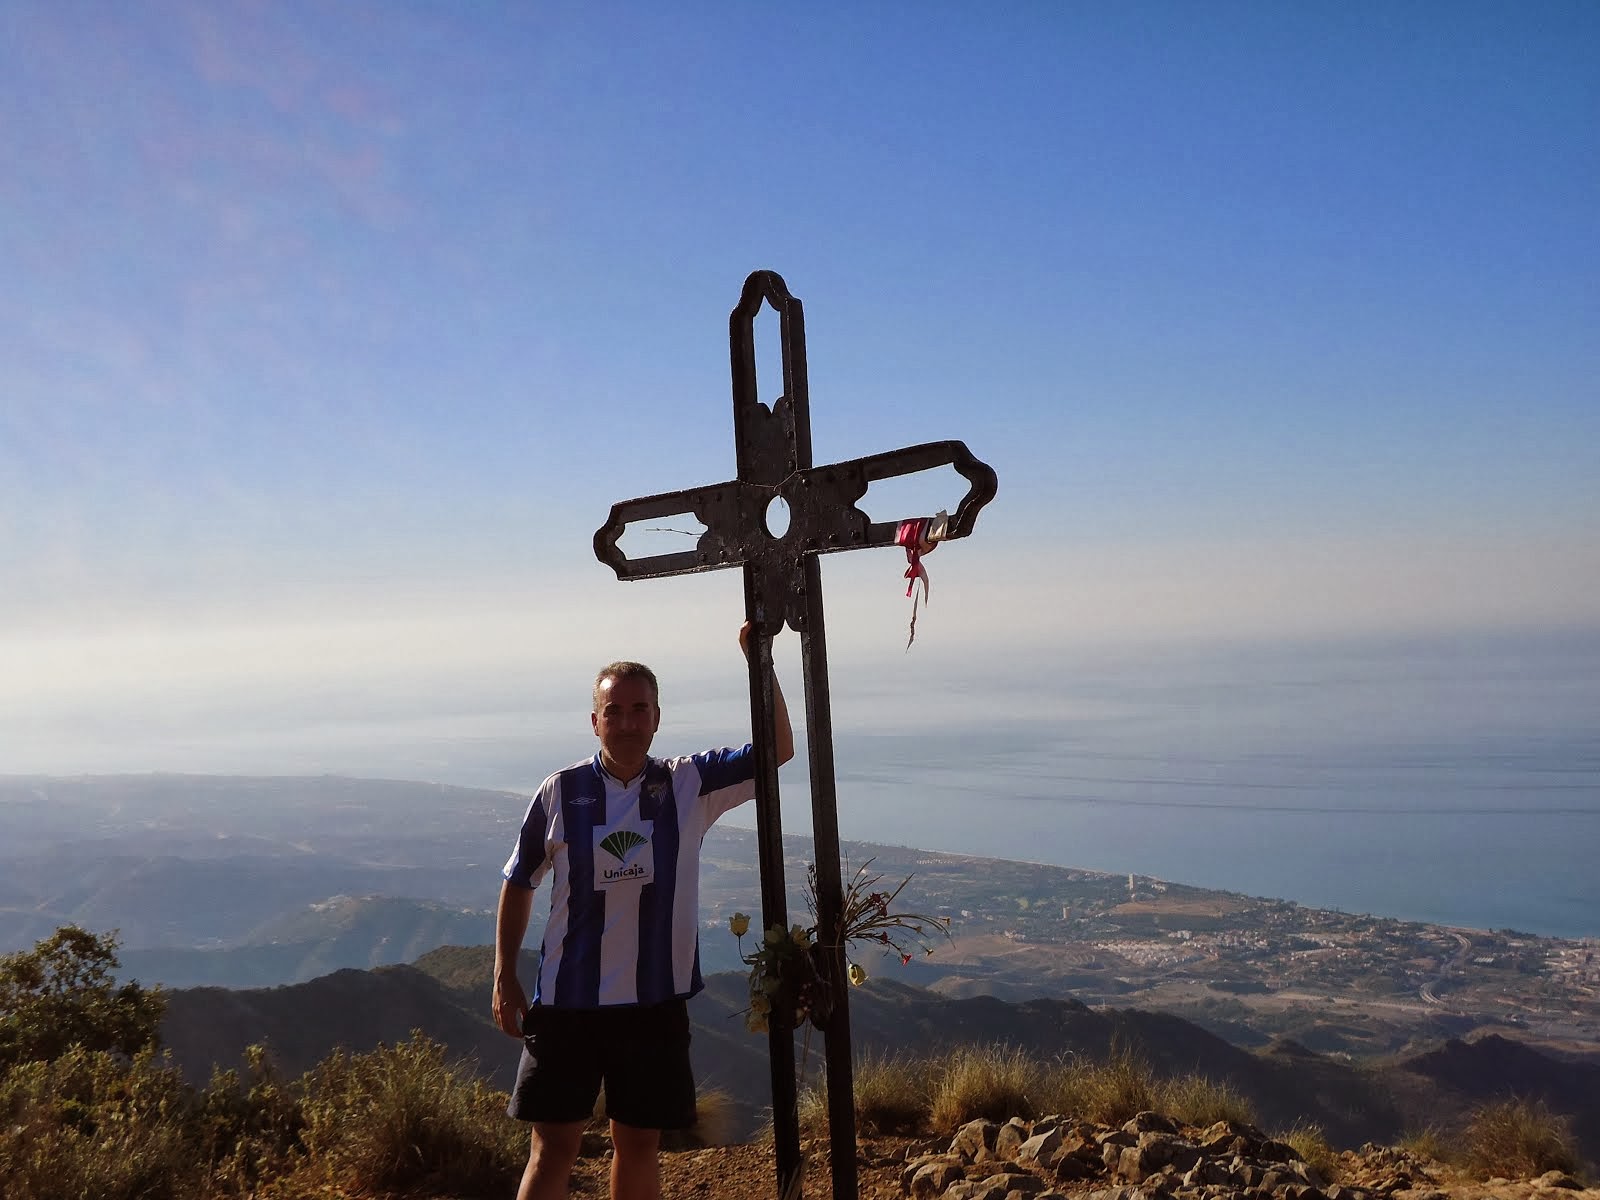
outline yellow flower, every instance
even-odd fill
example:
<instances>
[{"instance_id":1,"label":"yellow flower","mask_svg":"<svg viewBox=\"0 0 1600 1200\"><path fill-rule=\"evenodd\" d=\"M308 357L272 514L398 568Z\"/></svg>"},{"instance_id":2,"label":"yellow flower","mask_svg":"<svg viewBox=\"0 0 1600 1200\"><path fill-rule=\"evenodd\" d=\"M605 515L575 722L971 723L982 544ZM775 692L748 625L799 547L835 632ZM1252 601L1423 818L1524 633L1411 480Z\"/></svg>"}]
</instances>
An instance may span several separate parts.
<instances>
[{"instance_id":1,"label":"yellow flower","mask_svg":"<svg viewBox=\"0 0 1600 1200\"><path fill-rule=\"evenodd\" d=\"M867 978L867 973L858 963L850 963L848 969L848 976L849 980L852 985L859 986L865 982Z\"/></svg>"},{"instance_id":2,"label":"yellow flower","mask_svg":"<svg viewBox=\"0 0 1600 1200\"><path fill-rule=\"evenodd\" d=\"M747 1030L753 1033L763 1033L768 1031L768 1021L767 1016L756 1012L752 1009L747 1016L746 1024Z\"/></svg>"},{"instance_id":3,"label":"yellow flower","mask_svg":"<svg viewBox=\"0 0 1600 1200\"><path fill-rule=\"evenodd\" d=\"M754 992L750 998L750 1007L752 1011L765 1015L771 1011L771 1001L764 992Z\"/></svg>"},{"instance_id":4,"label":"yellow flower","mask_svg":"<svg viewBox=\"0 0 1600 1200\"><path fill-rule=\"evenodd\" d=\"M766 930L764 937L765 944L775 947L781 944L785 937L787 936L781 926L775 925Z\"/></svg>"},{"instance_id":5,"label":"yellow flower","mask_svg":"<svg viewBox=\"0 0 1600 1200\"><path fill-rule=\"evenodd\" d=\"M737 911L730 919L729 924L730 931L737 937L742 937L749 930L750 917L746 914Z\"/></svg>"},{"instance_id":6,"label":"yellow flower","mask_svg":"<svg viewBox=\"0 0 1600 1200\"><path fill-rule=\"evenodd\" d=\"M810 935L808 929L797 923L792 926L789 935L792 941L801 948L808 948L810 944Z\"/></svg>"}]
</instances>

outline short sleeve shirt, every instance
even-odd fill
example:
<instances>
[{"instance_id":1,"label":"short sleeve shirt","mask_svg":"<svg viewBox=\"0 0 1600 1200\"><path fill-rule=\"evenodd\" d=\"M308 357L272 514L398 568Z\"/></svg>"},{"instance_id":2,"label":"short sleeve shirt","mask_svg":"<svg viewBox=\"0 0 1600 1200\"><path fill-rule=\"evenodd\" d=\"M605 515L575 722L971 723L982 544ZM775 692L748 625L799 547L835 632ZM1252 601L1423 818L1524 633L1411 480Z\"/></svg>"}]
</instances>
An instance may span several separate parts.
<instances>
[{"instance_id":1,"label":"short sleeve shirt","mask_svg":"<svg viewBox=\"0 0 1600 1200\"><path fill-rule=\"evenodd\" d=\"M533 889L547 873L553 878L550 912L542 941L532 1003L574 1008L657 1003L698 993L703 987L698 955L699 867L702 838L720 815L754 797L754 754L748 745L670 759L648 759L644 771L631 781L621 782L602 769L600 755L549 776L534 795L503 877L513 885Z\"/></svg>"}]
</instances>

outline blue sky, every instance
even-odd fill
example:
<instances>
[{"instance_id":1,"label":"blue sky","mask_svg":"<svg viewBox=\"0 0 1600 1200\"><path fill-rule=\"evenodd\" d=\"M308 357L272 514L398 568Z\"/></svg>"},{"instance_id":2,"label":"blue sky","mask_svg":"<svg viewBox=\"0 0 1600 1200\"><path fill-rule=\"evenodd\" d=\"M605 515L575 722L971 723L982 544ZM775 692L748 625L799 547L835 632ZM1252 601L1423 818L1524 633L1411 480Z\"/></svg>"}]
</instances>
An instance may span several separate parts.
<instances>
[{"instance_id":1,"label":"blue sky","mask_svg":"<svg viewBox=\"0 0 1600 1200\"><path fill-rule=\"evenodd\" d=\"M1000 493L970 538L929 559L934 594L907 655L901 565L891 550L825 560L837 701L860 723L980 722L961 697L1101 652L1189 654L1284 640L1580 634L1600 627L1600 17L1593 4L655 5L20 3L0 13L0 374L0 771L338 769L526 785L587 731L581 704L593 665L626 654L662 667L682 737L741 725L736 574L621 585L593 560L589 542L612 500L726 478L733 472L725 320L750 269L778 269L807 307L815 448L820 461L957 436L999 471ZM879 520L953 504L959 483L950 475L868 496ZM1079 686L1042 704L1051 720L1095 706ZM792 693L800 690L794 638L778 647Z\"/></svg>"}]
</instances>

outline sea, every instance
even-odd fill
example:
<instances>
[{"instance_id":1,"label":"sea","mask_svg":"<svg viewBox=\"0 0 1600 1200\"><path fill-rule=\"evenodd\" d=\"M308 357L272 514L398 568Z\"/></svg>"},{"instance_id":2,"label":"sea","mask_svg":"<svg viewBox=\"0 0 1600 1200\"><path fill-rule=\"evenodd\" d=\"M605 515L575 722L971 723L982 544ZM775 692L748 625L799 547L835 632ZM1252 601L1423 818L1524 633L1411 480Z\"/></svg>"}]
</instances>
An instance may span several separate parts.
<instances>
[{"instance_id":1,"label":"sea","mask_svg":"<svg viewBox=\"0 0 1600 1200\"><path fill-rule=\"evenodd\" d=\"M958 680L902 728L885 729L870 700L835 702L835 751L840 835L853 839L1144 876L1338 910L1477 929L1501 929L1572 938L1600 938L1600 635L1546 633L1113 654L1053 652ZM802 797L784 804L786 829L805 822Z\"/></svg>"},{"instance_id":2,"label":"sea","mask_svg":"<svg viewBox=\"0 0 1600 1200\"><path fill-rule=\"evenodd\" d=\"M1462 927L1600 939L1600 629L1132 646L1039 645L1009 656L960 650L936 628L894 660L837 654L831 665L838 826L845 839L1130 874L1338 910ZM588 753L593 743L568 687L534 713L497 695L465 696L427 722L402 708L392 721L354 722L318 709L281 718L247 711L217 731L161 741L136 723L122 736L64 742L75 772L150 770L237 774L345 774L529 791L552 769ZM673 674L658 754L724 744L749 726L744 698ZM781 774L785 832L810 832L805 753ZM804 697L797 671L784 670L797 727L803 726ZM724 821L753 826L753 810L742 807Z\"/></svg>"}]
</instances>

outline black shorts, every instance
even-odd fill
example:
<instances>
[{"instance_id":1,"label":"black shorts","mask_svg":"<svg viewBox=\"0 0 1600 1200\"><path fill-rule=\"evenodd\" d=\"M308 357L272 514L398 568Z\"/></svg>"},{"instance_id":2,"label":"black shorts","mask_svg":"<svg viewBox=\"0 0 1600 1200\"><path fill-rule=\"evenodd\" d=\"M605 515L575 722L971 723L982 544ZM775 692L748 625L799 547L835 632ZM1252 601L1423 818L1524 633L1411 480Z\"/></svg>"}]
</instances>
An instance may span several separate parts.
<instances>
[{"instance_id":1,"label":"black shorts","mask_svg":"<svg viewBox=\"0 0 1600 1200\"><path fill-rule=\"evenodd\" d=\"M606 1095L606 1116L623 1124L644 1129L681 1129L694 1125L696 1118L695 1087L689 1056L690 1032L686 1001L678 999L651 1006L620 1006L592 1009L564 1009L543 1005L533 1005L523 1019L524 1044L508 1114L527 1122L573 1122L590 1119L602 1084Z\"/></svg>"}]
</instances>

